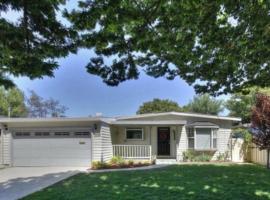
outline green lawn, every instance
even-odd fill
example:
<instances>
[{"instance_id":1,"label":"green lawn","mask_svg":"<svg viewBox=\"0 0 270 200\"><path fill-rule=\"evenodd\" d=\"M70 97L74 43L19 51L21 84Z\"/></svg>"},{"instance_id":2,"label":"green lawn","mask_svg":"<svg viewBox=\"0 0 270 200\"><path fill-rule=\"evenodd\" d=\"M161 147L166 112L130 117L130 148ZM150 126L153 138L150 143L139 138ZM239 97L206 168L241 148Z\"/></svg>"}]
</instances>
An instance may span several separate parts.
<instances>
[{"instance_id":1,"label":"green lawn","mask_svg":"<svg viewBox=\"0 0 270 200\"><path fill-rule=\"evenodd\" d=\"M270 199L270 171L260 166L254 165L232 165L210 164L208 165L184 165L172 166L160 169L144 171L121 172L86 174L79 174L27 197L24 199L31 200L47 199L54 200L66 200L101 199L99 200L113 199L117 200L122 199L147 200L148 199L208 199L233 199L238 200Z\"/></svg>"}]
</instances>

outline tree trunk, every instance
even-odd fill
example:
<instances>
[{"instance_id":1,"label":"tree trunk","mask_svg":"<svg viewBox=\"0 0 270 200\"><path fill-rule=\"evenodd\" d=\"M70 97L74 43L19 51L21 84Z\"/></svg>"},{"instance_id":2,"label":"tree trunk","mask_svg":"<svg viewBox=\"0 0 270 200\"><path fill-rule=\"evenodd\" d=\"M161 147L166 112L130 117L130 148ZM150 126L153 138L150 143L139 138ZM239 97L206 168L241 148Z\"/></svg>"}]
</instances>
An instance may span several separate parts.
<instances>
[{"instance_id":1,"label":"tree trunk","mask_svg":"<svg viewBox=\"0 0 270 200\"><path fill-rule=\"evenodd\" d=\"M269 158L270 154L270 149L267 149L267 168L270 169L270 162Z\"/></svg>"}]
</instances>

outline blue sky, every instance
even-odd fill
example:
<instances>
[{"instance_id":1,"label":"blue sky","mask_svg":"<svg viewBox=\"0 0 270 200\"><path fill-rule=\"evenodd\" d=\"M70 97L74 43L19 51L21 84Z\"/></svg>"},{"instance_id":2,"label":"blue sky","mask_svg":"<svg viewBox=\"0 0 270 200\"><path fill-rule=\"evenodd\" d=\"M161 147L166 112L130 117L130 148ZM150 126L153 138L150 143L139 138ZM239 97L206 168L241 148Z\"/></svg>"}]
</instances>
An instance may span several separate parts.
<instances>
[{"instance_id":1,"label":"blue sky","mask_svg":"<svg viewBox=\"0 0 270 200\"><path fill-rule=\"evenodd\" d=\"M143 102L152 100L154 98L169 99L177 102L181 106L187 104L193 97L195 95L193 87L189 86L182 80L179 77L172 81L162 78L155 79L142 73L139 79L125 82L116 87L110 87L103 83L101 79L86 72L85 66L93 55L90 51L84 50L80 50L77 55L71 55L65 58L59 60L59 69L55 71L55 77L53 78L44 77L43 79L30 80L24 77L14 78L15 82L20 89L24 91L27 96L29 90L34 90L41 96L45 98L51 97L60 101L61 103L69 108L66 114L68 116L84 116L95 115L95 113L101 113L106 116L130 115L135 114L138 108ZM12 21L16 21L20 15L20 13L9 12L0 14ZM66 8L70 10L76 7L77 1L68 1ZM66 20L61 19L61 15L57 16L66 24Z\"/></svg>"},{"instance_id":2,"label":"blue sky","mask_svg":"<svg viewBox=\"0 0 270 200\"><path fill-rule=\"evenodd\" d=\"M195 94L193 88L187 85L184 81L177 78L172 81L162 78L155 79L142 73L139 79L124 82L116 87L112 87L108 86L102 82L101 78L87 73L85 66L91 57L91 52L81 49L77 55L71 55L65 58L59 60L60 67L55 72L55 77L53 78L44 77L43 79L30 80L24 77L14 79L18 87L24 91L27 96L29 90L33 90L43 97L46 98L52 97L58 100L69 108L66 114L69 116L84 116L93 115L98 112L100 112L107 116L129 115L135 113L142 102L148 101L154 98L169 99L177 102L181 105L186 104L193 96Z\"/></svg>"}]
</instances>

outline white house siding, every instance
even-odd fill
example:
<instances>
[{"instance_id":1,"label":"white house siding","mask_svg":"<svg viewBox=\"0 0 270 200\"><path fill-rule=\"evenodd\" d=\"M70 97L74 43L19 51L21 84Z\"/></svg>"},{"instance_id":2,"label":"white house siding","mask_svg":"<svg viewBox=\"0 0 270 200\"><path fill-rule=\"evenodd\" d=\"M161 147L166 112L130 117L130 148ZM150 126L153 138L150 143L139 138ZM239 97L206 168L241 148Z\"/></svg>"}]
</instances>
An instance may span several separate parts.
<instances>
[{"instance_id":1,"label":"white house siding","mask_svg":"<svg viewBox=\"0 0 270 200\"><path fill-rule=\"evenodd\" d=\"M183 161L183 151L184 153L187 149L187 137L186 128L187 127L184 126L180 127L178 131L179 139L179 143L177 145L177 151L176 149L177 154L176 159L179 161Z\"/></svg>"},{"instance_id":2,"label":"white house siding","mask_svg":"<svg viewBox=\"0 0 270 200\"><path fill-rule=\"evenodd\" d=\"M215 154L213 158L214 159L216 159L216 155L217 156L220 154L226 154L230 155L231 153L231 147L230 149L231 141L231 129L225 128L219 128L218 132L217 145L217 150L218 150Z\"/></svg>"},{"instance_id":3,"label":"white house siding","mask_svg":"<svg viewBox=\"0 0 270 200\"><path fill-rule=\"evenodd\" d=\"M102 149L102 140L100 130L102 129L99 129L102 127L98 127L100 128L97 130L94 130L93 134L92 132L92 161L101 161Z\"/></svg>"},{"instance_id":4,"label":"white house siding","mask_svg":"<svg viewBox=\"0 0 270 200\"><path fill-rule=\"evenodd\" d=\"M111 132L109 124L103 123L102 122L100 130L101 136L101 144L102 148L101 161L105 161L105 162L110 160L111 159L113 155L112 144Z\"/></svg>"},{"instance_id":5,"label":"white house siding","mask_svg":"<svg viewBox=\"0 0 270 200\"><path fill-rule=\"evenodd\" d=\"M11 133L4 131L2 138L3 142L2 147L2 156L3 164L6 165L10 165L11 163L11 143L12 137Z\"/></svg>"},{"instance_id":6,"label":"white house siding","mask_svg":"<svg viewBox=\"0 0 270 200\"><path fill-rule=\"evenodd\" d=\"M0 165L4 164L3 163L3 138L2 140L3 135L2 137L3 133L2 135L3 131L1 129L0 132L1 130L0 139Z\"/></svg>"}]
</instances>

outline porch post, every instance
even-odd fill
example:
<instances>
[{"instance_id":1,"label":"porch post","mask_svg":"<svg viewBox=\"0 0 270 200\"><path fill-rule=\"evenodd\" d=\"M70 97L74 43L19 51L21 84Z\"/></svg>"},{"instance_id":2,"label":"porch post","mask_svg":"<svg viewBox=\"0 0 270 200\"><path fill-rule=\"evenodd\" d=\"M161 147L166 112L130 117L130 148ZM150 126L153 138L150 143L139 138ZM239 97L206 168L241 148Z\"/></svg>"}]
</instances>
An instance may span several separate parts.
<instances>
[{"instance_id":1,"label":"porch post","mask_svg":"<svg viewBox=\"0 0 270 200\"><path fill-rule=\"evenodd\" d=\"M149 156L151 162L152 160L152 147L151 144L149 148L151 149L149 149L150 157Z\"/></svg>"}]
</instances>

